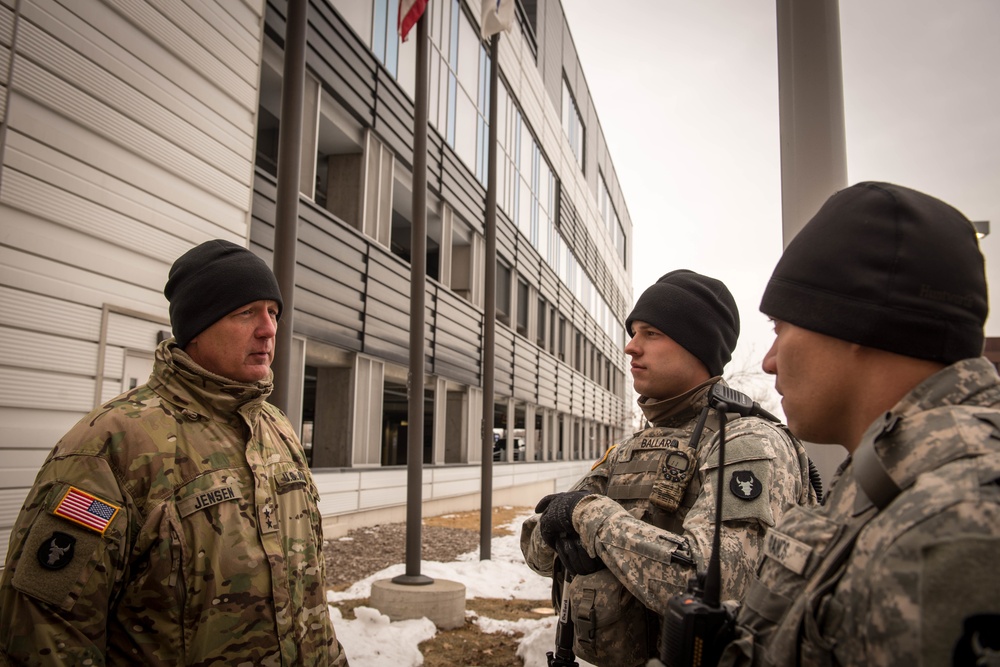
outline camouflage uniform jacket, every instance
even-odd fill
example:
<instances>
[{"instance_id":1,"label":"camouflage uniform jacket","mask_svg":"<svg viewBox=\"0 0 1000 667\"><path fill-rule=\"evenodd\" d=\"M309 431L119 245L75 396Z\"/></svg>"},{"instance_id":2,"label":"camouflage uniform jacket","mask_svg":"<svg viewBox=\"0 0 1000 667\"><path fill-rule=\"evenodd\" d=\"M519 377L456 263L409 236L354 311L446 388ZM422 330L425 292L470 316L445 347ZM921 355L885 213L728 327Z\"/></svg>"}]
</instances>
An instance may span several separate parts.
<instances>
[{"instance_id":1,"label":"camouflage uniform jacket","mask_svg":"<svg viewBox=\"0 0 1000 667\"><path fill-rule=\"evenodd\" d=\"M927 379L869 427L853 457L843 465L823 506L793 510L768 536L764 559L739 617L739 638L727 648L722 665L893 665L994 664L1000 650L1000 577L996 564L1000 542L1000 379L988 359L961 360ZM891 481L874 487L859 470L874 459ZM894 486L902 492L879 499L880 511L864 491Z\"/></svg>"},{"instance_id":2,"label":"camouflage uniform jacket","mask_svg":"<svg viewBox=\"0 0 1000 667\"><path fill-rule=\"evenodd\" d=\"M593 491L601 496L587 497L577 505L573 519L587 552L602 559L608 568L594 574L575 577L569 587L578 656L596 664L623 665L641 664L655 656L659 617L671 596L684 592L697 569L704 571L712 549L716 509L716 475L718 468L718 416L712 411L694 451L694 474L676 511L666 512L650 500L653 484L663 476L664 463L672 451L687 448L711 384L722 379L715 378L682 396L655 405L640 399L640 406L655 425L612 447L572 489ZM741 418L731 415L726 427L725 495L723 499L722 554L723 596L740 600L758 565L766 529L797 503L816 503L808 472L808 457L803 447L780 426L756 417ZM555 555L536 531L537 517L531 517L523 525L521 543L527 565L540 574L552 577ZM586 645L590 635L597 645L603 634L605 647ZM631 620L618 624L619 617Z\"/></svg>"},{"instance_id":3,"label":"camouflage uniform jacket","mask_svg":"<svg viewBox=\"0 0 1000 667\"><path fill-rule=\"evenodd\" d=\"M238 384L203 370L169 340L159 345L150 381L94 410L68 432L45 460L15 524L0 588L0 654L15 664L104 665L347 665L327 611L318 496L299 442L284 414L266 402L271 382Z\"/></svg>"}]
</instances>

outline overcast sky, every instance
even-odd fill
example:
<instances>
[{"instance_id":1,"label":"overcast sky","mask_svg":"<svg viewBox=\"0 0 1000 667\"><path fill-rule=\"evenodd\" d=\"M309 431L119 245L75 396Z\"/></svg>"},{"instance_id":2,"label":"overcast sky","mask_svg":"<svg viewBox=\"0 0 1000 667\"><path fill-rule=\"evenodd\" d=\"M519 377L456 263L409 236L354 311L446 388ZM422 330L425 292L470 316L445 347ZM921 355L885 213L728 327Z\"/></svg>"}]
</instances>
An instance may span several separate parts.
<instances>
[{"instance_id":1,"label":"overcast sky","mask_svg":"<svg viewBox=\"0 0 1000 667\"><path fill-rule=\"evenodd\" d=\"M605 0L563 0L563 7L633 223L633 271L635 296L669 269L688 268L723 279L734 293L741 311L743 331L730 371L748 365L756 369L772 338L771 327L758 309L760 296L782 248L775 2L764 0L624 0L611 11ZM849 183L883 179L919 189L951 203L973 220L991 220L995 233L981 242L994 293L1000 293L1000 38L1000 1L984 0L841 0L840 8ZM999 314L987 322L987 335L1000 336ZM1000 307L994 295L991 312Z\"/></svg>"}]
</instances>

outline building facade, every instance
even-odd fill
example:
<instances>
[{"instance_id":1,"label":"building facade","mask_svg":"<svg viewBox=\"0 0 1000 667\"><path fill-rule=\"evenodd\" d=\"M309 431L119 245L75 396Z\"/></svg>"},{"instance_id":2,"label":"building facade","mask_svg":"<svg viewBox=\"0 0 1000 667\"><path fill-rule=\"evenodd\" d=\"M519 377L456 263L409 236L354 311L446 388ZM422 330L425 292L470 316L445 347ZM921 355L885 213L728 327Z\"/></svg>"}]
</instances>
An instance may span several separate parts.
<instances>
[{"instance_id":1,"label":"building facade","mask_svg":"<svg viewBox=\"0 0 1000 667\"><path fill-rule=\"evenodd\" d=\"M14 518L38 467L57 439L91 408L146 379L157 342L170 333L162 287L171 262L191 246L214 237L244 244L270 262L274 242L277 159L286 3L278 0L131 1L123 0L0 0L0 458L0 559ZM305 109L303 122L290 417L301 431L322 497L321 510L334 531L368 521L402 518L405 490L415 55L415 30L406 43L396 37L398 3L393 0L311 0L308 5ZM497 439L492 483L496 502L523 502L570 483L613 441L633 426L622 323L631 304L631 223L560 2L518 2L515 26L501 36L499 49L495 408L486 418ZM423 496L429 510L478 506L481 449L489 48L480 36L478 1L432 0L428 4L430 52Z\"/></svg>"}]
</instances>

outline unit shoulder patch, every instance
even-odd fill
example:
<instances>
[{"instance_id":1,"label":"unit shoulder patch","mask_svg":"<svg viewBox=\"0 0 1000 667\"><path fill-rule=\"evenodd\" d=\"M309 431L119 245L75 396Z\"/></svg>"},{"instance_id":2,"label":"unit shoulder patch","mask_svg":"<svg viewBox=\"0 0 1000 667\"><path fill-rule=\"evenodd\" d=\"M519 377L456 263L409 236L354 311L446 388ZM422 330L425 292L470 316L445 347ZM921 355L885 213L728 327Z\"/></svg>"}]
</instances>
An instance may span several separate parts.
<instances>
[{"instance_id":1,"label":"unit shoulder patch","mask_svg":"<svg viewBox=\"0 0 1000 667\"><path fill-rule=\"evenodd\" d=\"M36 553L39 564L47 570L57 570L61 569L70 563L74 557L76 538L64 532L54 531L50 537L41 543Z\"/></svg>"},{"instance_id":2,"label":"unit shoulder patch","mask_svg":"<svg viewBox=\"0 0 1000 667\"><path fill-rule=\"evenodd\" d=\"M738 470L733 472L730 480L729 487L732 494L739 499L747 501L753 500L760 496L763 490L763 486L760 480L755 476L751 470Z\"/></svg>"}]
</instances>

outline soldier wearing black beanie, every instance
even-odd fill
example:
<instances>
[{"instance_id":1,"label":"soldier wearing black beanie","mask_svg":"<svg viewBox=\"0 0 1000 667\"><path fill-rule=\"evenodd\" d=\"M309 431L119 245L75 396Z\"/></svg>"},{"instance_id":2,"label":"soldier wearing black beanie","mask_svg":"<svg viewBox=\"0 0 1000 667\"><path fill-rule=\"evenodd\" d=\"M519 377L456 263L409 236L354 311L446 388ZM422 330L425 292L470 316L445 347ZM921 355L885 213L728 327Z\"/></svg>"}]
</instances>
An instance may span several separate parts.
<instances>
[{"instance_id":1,"label":"soldier wearing black beanie","mask_svg":"<svg viewBox=\"0 0 1000 667\"><path fill-rule=\"evenodd\" d=\"M279 319L282 307L281 294L274 274L265 262L246 248L225 240L215 239L203 243L186 252L173 263L163 292L169 302L169 313L173 332L177 345L184 349L193 338L227 314L244 305L259 300L272 300L277 302Z\"/></svg>"},{"instance_id":2,"label":"soldier wearing black beanie","mask_svg":"<svg viewBox=\"0 0 1000 667\"><path fill-rule=\"evenodd\" d=\"M738 308L728 288L719 280L680 268L665 274L642 293L626 321L627 332L634 337L633 322L640 321L650 324L674 340L701 361L713 377L722 375L723 368L730 360L739 336L740 324Z\"/></svg>"},{"instance_id":3,"label":"soldier wearing black beanie","mask_svg":"<svg viewBox=\"0 0 1000 667\"><path fill-rule=\"evenodd\" d=\"M752 664L751 656L767 656L769 664L915 665L920 664L970 664L996 647L1000 620L1000 574L994 562L1000 539L1000 377L993 363L982 355L988 303L984 262L972 223L954 207L926 194L888 182L862 182L833 194L786 248L764 292L760 309L774 319L775 338L761 365L774 378L791 431L813 443L842 445L850 455L839 468L822 505L806 515L788 515L767 534L768 547L757 569L753 590L738 614L735 641L717 664L728 667Z\"/></svg>"},{"instance_id":4,"label":"soldier wearing black beanie","mask_svg":"<svg viewBox=\"0 0 1000 667\"><path fill-rule=\"evenodd\" d=\"M721 281L684 269L668 272L641 293L624 326L632 337L625 346L639 409L648 424L612 446L569 491L547 495L534 507L538 515L524 521L520 542L527 566L539 574L561 579L561 569L572 575L558 593L574 611L574 655L594 665L644 665L658 655L661 617L673 598L685 592L702 564L710 561L713 548L722 556L719 570L726 599L741 599L749 592L756 565L763 555L765 531L795 506L816 504L818 498L809 477L808 458L803 445L772 419L729 413L724 421L714 396L738 394L720 377L736 346L740 328L739 312L732 294ZM726 467L720 466L722 436L726 442Z\"/></svg>"}]
</instances>

